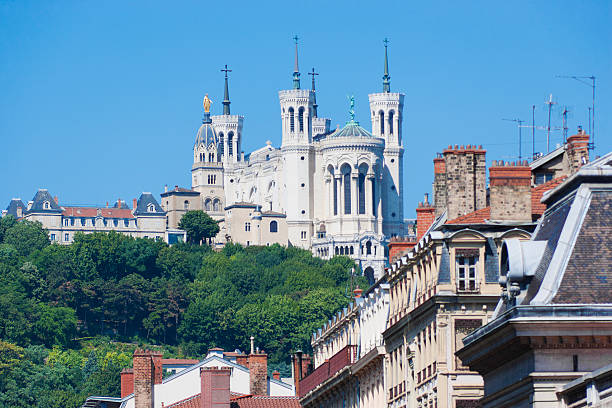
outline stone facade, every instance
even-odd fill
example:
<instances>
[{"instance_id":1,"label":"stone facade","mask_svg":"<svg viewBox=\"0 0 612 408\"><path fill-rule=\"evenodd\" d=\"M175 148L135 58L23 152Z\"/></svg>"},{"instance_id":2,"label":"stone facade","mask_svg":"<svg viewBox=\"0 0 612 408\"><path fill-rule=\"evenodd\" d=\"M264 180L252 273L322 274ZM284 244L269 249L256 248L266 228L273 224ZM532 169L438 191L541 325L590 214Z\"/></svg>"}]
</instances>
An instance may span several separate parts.
<instances>
[{"instance_id":1,"label":"stone facade","mask_svg":"<svg viewBox=\"0 0 612 408\"><path fill-rule=\"evenodd\" d=\"M524 221L528 222L532 221L531 196L530 192L531 188L531 170L526 161L522 163L507 163L494 161L492 167L489 168L491 218L495 220L512 221Z\"/></svg>"}]
</instances>

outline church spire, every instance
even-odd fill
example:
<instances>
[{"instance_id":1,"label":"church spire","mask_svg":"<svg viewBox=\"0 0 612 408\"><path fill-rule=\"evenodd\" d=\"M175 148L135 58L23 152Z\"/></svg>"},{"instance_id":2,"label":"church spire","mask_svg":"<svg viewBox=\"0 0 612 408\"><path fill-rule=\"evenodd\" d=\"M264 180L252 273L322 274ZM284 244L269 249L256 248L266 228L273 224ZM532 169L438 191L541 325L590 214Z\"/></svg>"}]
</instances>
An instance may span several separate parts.
<instances>
[{"instance_id":1,"label":"church spire","mask_svg":"<svg viewBox=\"0 0 612 408\"><path fill-rule=\"evenodd\" d=\"M316 102L316 98L315 81L315 76L319 75L320 74L315 72L315 68L313 67L311 72L307 74L312 76L312 82L313 102L313 117L317 117L317 108L318 106Z\"/></svg>"},{"instance_id":2,"label":"church spire","mask_svg":"<svg viewBox=\"0 0 612 408\"><path fill-rule=\"evenodd\" d=\"M231 103L229 99L228 78L228 72L229 72L233 71L229 69L226 63L224 69L220 69L222 70L220 71L225 73L225 80L224 95L224 99L222 103L223 105L223 115L230 115L230 103Z\"/></svg>"},{"instance_id":3,"label":"church spire","mask_svg":"<svg viewBox=\"0 0 612 408\"><path fill-rule=\"evenodd\" d=\"M300 74L298 64L298 37L297 35L292 38L295 40L295 65L293 75L293 88L296 89L300 89L300 78L299 80Z\"/></svg>"},{"instance_id":4,"label":"church spire","mask_svg":"<svg viewBox=\"0 0 612 408\"><path fill-rule=\"evenodd\" d=\"M388 67L388 62L387 49L389 41L386 37L383 42L384 42L385 50L384 68L383 83L383 92L385 93L389 93L390 91L390 77Z\"/></svg>"}]
</instances>

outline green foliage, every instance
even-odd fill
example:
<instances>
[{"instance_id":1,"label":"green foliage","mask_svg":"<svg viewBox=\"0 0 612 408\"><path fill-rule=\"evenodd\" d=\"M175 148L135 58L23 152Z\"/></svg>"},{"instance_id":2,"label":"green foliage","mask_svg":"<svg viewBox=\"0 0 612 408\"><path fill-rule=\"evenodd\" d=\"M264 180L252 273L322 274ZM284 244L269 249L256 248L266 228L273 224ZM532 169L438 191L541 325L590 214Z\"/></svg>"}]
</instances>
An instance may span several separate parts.
<instances>
[{"instance_id":1,"label":"green foliage","mask_svg":"<svg viewBox=\"0 0 612 408\"><path fill-rule=\"evenodd\" d=\"M195 211L191 241L171 246L148 239L138 239L116 233L76 234L71 246L49 245L45 230L39 224L2 218L0 225L0 407L79 407L88 395L120 395L120 370L131 364L131 356L138 343L163 344L165 356L201 357L212 347L248 350L250 336L254 336L257 346L269 353L269 366L287 376L290 372L288 360L290 352L299 348L308 352L311 334L337 311L348 304L353 286L358 284L365 289L367 284L362 276L350 276L355 263L347 257L337 257L327 261L315 257L308 251L278 246L258 247L229 244L216 253L208 245L199 245L202 239L215 235L218 228ZM184 218L186 224L193 216Z\"/></svg>"},{"instance_id":2,"label":"green foliage","mask_svg":"<svg viewBox=\"0 0 612 408\"><path fill-rule=\"evenodd\" d=\"M220 230L217 222L211 218L208 214L201 210L192 210L186 212L181 219L179 223L179 228L185 230L187 234L187 241L191 243L198 244L202 242L202 240L214 237Z\"/></svg>"}]
</instances>

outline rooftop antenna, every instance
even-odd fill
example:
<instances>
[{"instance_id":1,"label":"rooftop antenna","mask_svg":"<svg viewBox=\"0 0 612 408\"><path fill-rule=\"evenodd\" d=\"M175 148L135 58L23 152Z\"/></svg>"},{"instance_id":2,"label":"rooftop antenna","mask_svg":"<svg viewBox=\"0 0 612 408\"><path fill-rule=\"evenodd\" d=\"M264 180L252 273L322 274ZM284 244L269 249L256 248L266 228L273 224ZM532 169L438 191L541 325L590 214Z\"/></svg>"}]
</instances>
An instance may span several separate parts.
<instances>
[{"instance_id":1,"label":"rooftop antenna","mask_svg":"<svg viewBox=\"0 0 612 408\"><path fill-rule=\"evenodd\" d=\"M563 141L564 145L566 143L568 130L567 123L567 118L569 111L566 106L565 105L562 113L563 121Z\"/></svg>"},{"instance_id":2,"label":"rooftop antenna","mask_svg":"<svg viewBox=\"0 0 612 408\"><path fill-rule=\"evenodd\" d=\"M556 104L556 102L553 102L553 98L551 93L549 99L546 103L548 106L548 116L547 137L547 153L551 152L550 151L550 141L551 121L551 117L552 105Z\"/></svg>"},{"instance_id":3,"label":"rooftop antenna","mask_svg":"<svg viewBox=\"0 0 612 408\"><path fill-rule=\"evenodd\" d=\"M507 121L509 121L517 123L517 126L519 134L519 155L518 157L520 162L522 159L522 132L521 127L522 129L522 124L524 121L518 118L514 119L507 119L503 118L502 120Z\"/></svg>"},{"instance_id":4,"label":"rooftop antenna","mask_svg":"<svg viewBox=\"0 0 612 408\"><path fill-rule=\"evenodd\" d=\"M591 143L589 143L589 149L594 151L595 147L595 99L596 81L596 77L593 75L589 76L561 75L557 75L556 78L560 78L573 79L592 88L592 106L589 112L589 123L592 123L592 129L590 124L589 126L591 135ZM585 79L590 80L592 83L585 81ZM592 121L590 120L592 116Z\"/></svg>"}]
</instances>

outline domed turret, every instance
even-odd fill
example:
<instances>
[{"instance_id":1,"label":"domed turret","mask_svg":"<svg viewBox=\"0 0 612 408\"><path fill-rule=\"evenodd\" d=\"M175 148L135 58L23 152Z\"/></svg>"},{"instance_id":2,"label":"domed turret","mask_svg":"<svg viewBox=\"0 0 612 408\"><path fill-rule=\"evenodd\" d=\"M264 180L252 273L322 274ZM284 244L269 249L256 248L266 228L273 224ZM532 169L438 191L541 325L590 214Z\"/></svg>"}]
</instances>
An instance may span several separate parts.
<instances>
[{"instance_id":1,"label":"domed turret","mask_svg":"<svg viewBox=\"0 0 612 408\"><path fill-rule=\"evenodd\" d=\"M206 94L203 102L204 114L202 124L198 130L194 146L194 162L216 162L221 160L221 156L219 153L219 138L212 124L212 120L210 116L210 107L212 102Z\"/></svg>"}]
</instances>

